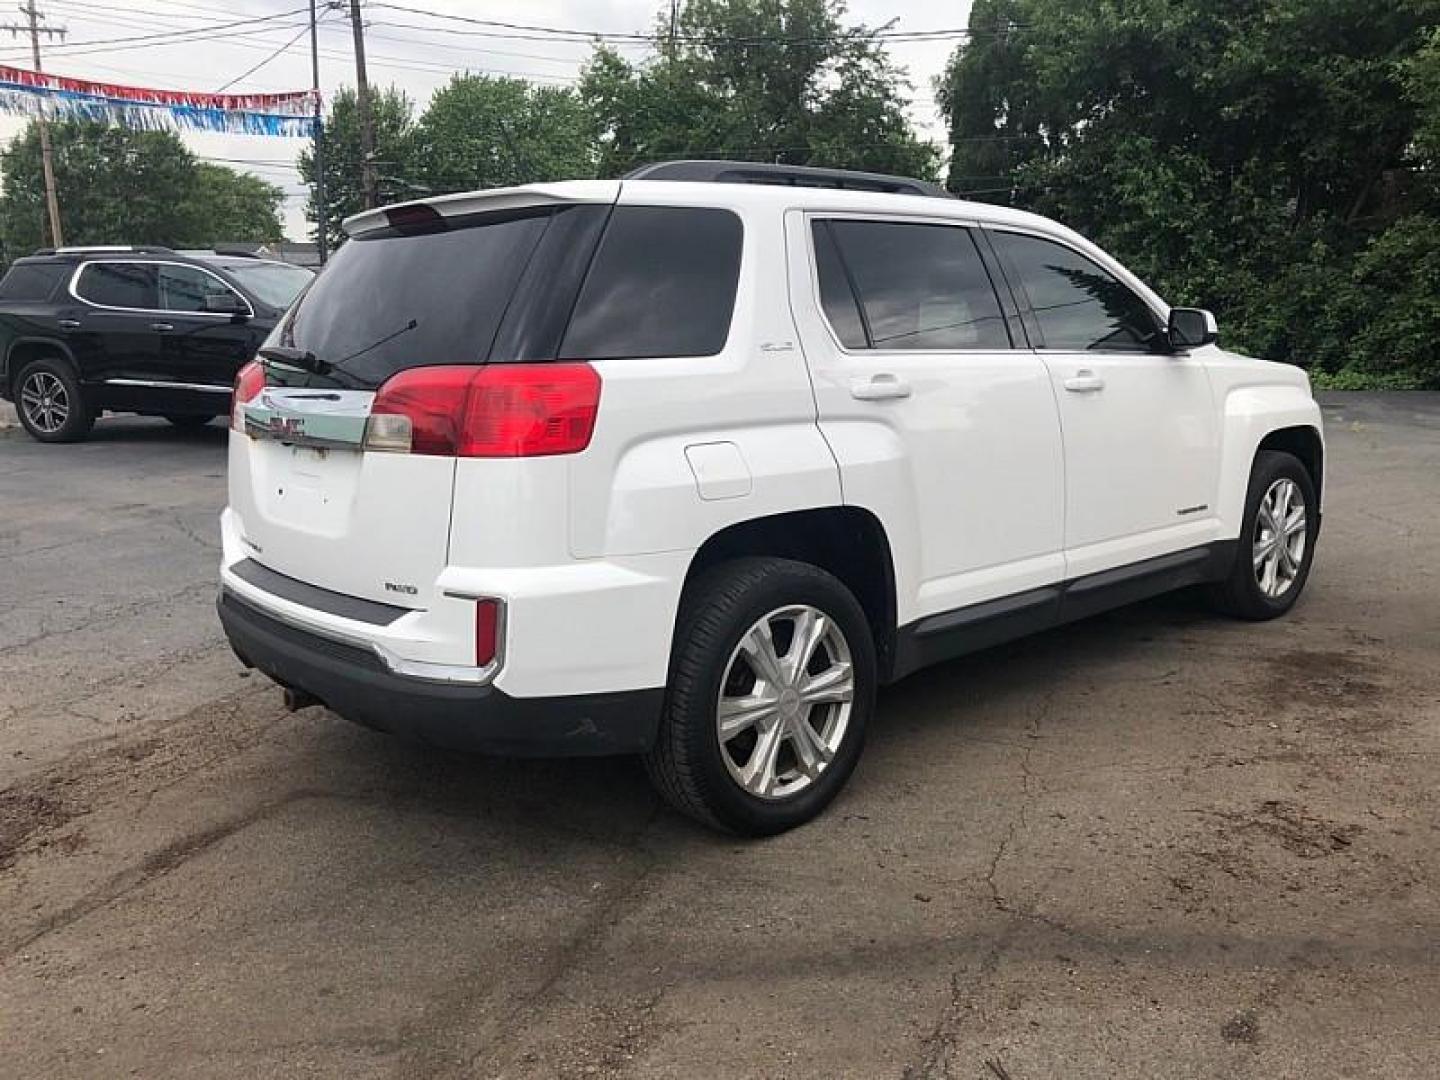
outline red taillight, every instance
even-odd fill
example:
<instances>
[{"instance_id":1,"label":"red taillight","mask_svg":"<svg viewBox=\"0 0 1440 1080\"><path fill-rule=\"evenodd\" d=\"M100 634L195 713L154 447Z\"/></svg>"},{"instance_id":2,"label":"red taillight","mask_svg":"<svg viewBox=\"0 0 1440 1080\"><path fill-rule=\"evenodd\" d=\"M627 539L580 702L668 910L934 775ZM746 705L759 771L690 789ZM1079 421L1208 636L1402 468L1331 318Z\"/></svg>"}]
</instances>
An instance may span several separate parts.
<instances>
[{"instance_id":1,"label":"red taillight","mask_svg":"<svg viewBox=\"0 0 1440 1080\"><path fill-rule=\"evenodd\" d=\"M500 617L501 603L494 599L481 599L476 602L476 619L475 636L476 640L475 661L477 667L486 667L496 659L499 647Z\"/></svg>"},{"instance_id":2,"label":"red taillight","mask_svg":"<svg viewBox=\"0 0 1440 1080\"><path fill-rule=\"evenodd\" d=\"M256 361L251 361L242 367L237 375L232 396L232 426L235 430L243 433L245 429L243 405L253 399L265 385L266 376L262 365Z\"/></svg>"},{"instance_id":3,"label":"red taillight","mask_svg":"<svg viewBox=\"0 0 1440 1080\"><path fill-rule=\"evenodd\" d=\"M421 367L401 372L382 385L373 403L365 443L366 449L461 457L530 457L576 453L588 447L598 412L601 384L599 374L586 363L542 363L538 364L492 364L479 367Z\"/></svg>"}]
</instances>

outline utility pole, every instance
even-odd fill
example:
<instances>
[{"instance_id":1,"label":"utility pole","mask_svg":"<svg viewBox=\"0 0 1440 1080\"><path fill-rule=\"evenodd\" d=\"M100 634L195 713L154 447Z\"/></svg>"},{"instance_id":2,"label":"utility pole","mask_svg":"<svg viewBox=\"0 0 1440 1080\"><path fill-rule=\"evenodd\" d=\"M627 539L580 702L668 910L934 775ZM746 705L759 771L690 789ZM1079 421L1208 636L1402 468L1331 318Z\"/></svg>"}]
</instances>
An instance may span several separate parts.
<instances>
[{"instance_id":1,"label":"utility pole","mask_svg":"<svg viewBox=\"0 0 1440 1080\"><path fill-rule=\"evenodd\" d=\"M42 163L52 247L62 247L64 242L54 173L53 156L47 117L46 98L40 94L37 122L41 147ZM8 31L14 34L28 33L31 41L34 69L37 74L43 72L39 41L42 34L52 38L65 36L66 29L40 26L41 16L35 5L36 0L30 0L18 8L28 19L24 26L13 24L0 24L0 31Z\"/></svg>"},{"instance_id":2,"label":"utility pole","mask_svg":"<svg viewBox=\"0 0 1440 1080\"><path fill-rule=\"evenodd\" d=\"M374 163L375 153L373 118L366 66L360 0L350 0L350 11L354 43L357 87L357 109L360 132L361 156L361 186L363 207L367 209L375 207L378 203L377 189Z\"/></svg>"},{"instance_id":3,"label":"utility pole","mask_svg":"<svg viewBox=\"0 0 1440 1080\"><path fill-rule=\"evenodd\" d=\"M320 74L318 50L317 0L309 0L310 35L314 100L314 120L313 135L314 145L315 191L317 214L317 253L319 262L323 266L327 259L328 239L328 214L326 198L323 109L320 91Z\"/></svg>"}]
</instances>

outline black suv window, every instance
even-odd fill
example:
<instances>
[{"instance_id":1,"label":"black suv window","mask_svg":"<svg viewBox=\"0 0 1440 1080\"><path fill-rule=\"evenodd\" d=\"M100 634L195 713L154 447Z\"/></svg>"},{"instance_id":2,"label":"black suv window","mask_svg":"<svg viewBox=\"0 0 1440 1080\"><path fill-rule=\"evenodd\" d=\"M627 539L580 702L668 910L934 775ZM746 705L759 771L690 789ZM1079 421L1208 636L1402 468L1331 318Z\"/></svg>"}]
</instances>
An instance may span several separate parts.
<instances>
[{"instance_id":1,"label":"black suv window","mask_svg":"<svg viewBox=\"0 0 1440 1080\"><path fill-rule=\"evenodd\" d=\"M42 301L48 299L56 287L72 268L62 263L32 263L13 265L0 282L0 301Z\"/></svg>"},{"instance_id":2,"label":"black suv window","mask_svg":"<svg viewBox=\"0 0 1440 1080\"><path fill-rule=\"evenodd\" d=\"M738 216L720 209L624 206L615 208L584 283L560 350L561 358L581 360L616 358L713 356L724 348L733 312L741 260L742 227Z\"/></svg>"},{"instance_id":3,"label":"black suv window","mask_svg":"<svg viewBox=\"0 0 1440 1080\"><path fill-rule=\"evenodd\" d=\"M76 293L83 299L92 303L109 307L153 310L156 306L157 292L155 263L106 262L85 264L75 286Z\"/></svg>"},{"instance_id":4,"label":"black suv window","mask_svg":"<svg viewBox=\"0 0 1440 1080\"><path fill-rule=\"evenodd\" d=\"M231 296L244 310L245 304L236 292L214 275L196 267L174 264L160 264L158 268L158 280L159 308L166 311L183 312L206 312L206 297L211 296Z\"/></svg>"},{"instance_id":5,"label":"black suv window","mask_svg":"<svg viewBox=\"0 0 1440 1080\"><path fill-rule=\"evenodd\" d=\"M398 372L416 366L484 363L515 286L552 218L549 211L479 215L414 235L388 230L347 240L300 299L282 330L281 344L313 353L320 365L342 385L373 389Z\"/></svg>"},{"instance_id":6,"label":"black suv window","mask_svg":"<svg viewBox=\"0 0 1440 1080\"><path fill-rule=\"evenodd\" d=\"M872 348L902 350L1002 350L1012 348L998 298L969 229L959 226L877 221L835 220L828 224L859 297ZM840 289L832 282L829 290L834 308L827 306L827 315L845 321L844 305L834 300Z\"/></svg>"},{"instance_id":7,"label":"black suv window","mask_svg":"<svg viewBox=\"0 0 1440 1080\"><path fill-rule=\"evenodd\" d=\"M998 231L991 233L997 249L1015 271L1037 319L1045 348L1090 351L1150 351L1160 342L1160 327L1156 316L1140 297L1093 261L1063 245L1027 235Z\"/></svg>"}]
</instances>

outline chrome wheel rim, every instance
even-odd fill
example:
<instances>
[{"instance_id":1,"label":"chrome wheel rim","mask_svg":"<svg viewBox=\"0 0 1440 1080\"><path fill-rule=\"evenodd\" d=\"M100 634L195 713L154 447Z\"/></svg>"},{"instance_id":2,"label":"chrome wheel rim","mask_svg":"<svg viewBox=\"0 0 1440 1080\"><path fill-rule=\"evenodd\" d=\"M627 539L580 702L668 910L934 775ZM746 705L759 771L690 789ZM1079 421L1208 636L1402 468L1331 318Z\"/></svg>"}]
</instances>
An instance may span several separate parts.
<instances>
[{"instance_id":1,"label":"chrome wheel rim","mask_svg":"<svg viewBox=\"0 0 1440 1080\"><path fill-rule=\"evenodd\" d=\"M48 434L58 432L64 425L70 413L68 394L62 381L51 372L39 371L31 374L23 383L20 391L21 407L28 421L37 429Z\"/></svg>"},{"instance_id":2,"label":"chrome wheel rim","mask_svg":"<svg viewBox=\"0 0 1440 1080\"><path fill-rule=\"evenodd\" d=\"M1283 478L1273 482L1260 502L1253 541L1252 556L1255 579L1262 593L1273 600L1282 597L1294 586L1304 559L1307 536L1307 514L1303 494L1294 480Z\"/></svg>"},{"instance_id":3,"label":"chrome wheel rim","mask_svg":"<svg viewBox=\"0 0 1440 1080\"><path fill-rule=\"evenodd\" d=\"M833 761L848 728L854 699L854 672L849 644L835 621L816 608L803 604L776 609L755 622L740 639L728 662L717 701L716 726L722 757L732 778L750 795L769 800L791 797L809 788Z\"/></svg>"}]
</instances>

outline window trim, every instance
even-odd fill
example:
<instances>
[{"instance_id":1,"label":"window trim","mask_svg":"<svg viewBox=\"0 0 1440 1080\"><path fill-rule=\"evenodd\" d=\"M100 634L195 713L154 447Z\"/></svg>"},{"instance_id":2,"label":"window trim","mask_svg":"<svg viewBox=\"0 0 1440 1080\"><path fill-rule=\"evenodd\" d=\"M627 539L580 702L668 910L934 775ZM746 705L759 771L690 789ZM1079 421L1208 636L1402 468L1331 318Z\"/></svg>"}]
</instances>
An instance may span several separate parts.
<instances>
[{"instance_id":1,"label":"window trim","mask_svg":"<svg viewBox=\"0 0 1440 1080\"><path fill-rule=\"evenodd\" d=\"M213 278L245 303L247 317L253 319L256 315L254 306L244 294L212 270L194 263L183 262L176 260L143 260L118 258L84 260L76 267L67 284L67 291L72 298L89 307L100 310L136 314L210 318L228 321L233 319L236 313L212 312L162 308L136 308L104 304L90 300L79 294L77 287L83 272L91 266L104 265L178 266L198 271ZM158 299L158 282L157 278L157 303Z\"/></svg>"},{"instance_id":2,"label":"window trim","mask_svg":"<svg viewBox=\"0 0 1440 1080\"><path fill-rule=\"evenodd\" d=\"M986 227L979 219L943 218L925 215L853 211L806 210L803 215L812 299L820 319L837 350L847 357L908 357L972 355L989 355L999 353L1028 353L1034 351L1026 344L1017 344L999 287L990 272L974 231ZM841 340L824 307L820 290L818 254L816 250L813 224L817 221L858 221L951 227L970 231L969 238L976 249L976 255L991 286L1010 345L1006 348L899 349L867 347L863 349L850 349ZM867 341L871 339L867 314L848 266L832 233L837 255L844 267L854 300L866 330Z\"/></svg>"},{"instance_id":3,"label":"window trim","mask_svg":"<svg viewBox=\"0 0 1440 1080\"><path fill-rule=\"evenodd\" d=\"M1162 335L1168 323L1168 313L1162 313L1128 278L1135 277L1118 264L1110 265L1060 237L1033 229L1001 223L982 223L981 228L988 231L1011 233L1054 244L1098 267L1130 291L1155 318ZM1012 266L1007 256L996 246L995 255L1014 297L1027 336L1034 332L1043 340L1044 333L1028 291L1016 267ZM1074 355L1126 357L1173 357L1190 354L1188 350L1181 352L1167 352L1155 350L1126 350L1059 348L1032 344L1029 350L1042 355Z\"/></svg>"}]
</instances>

